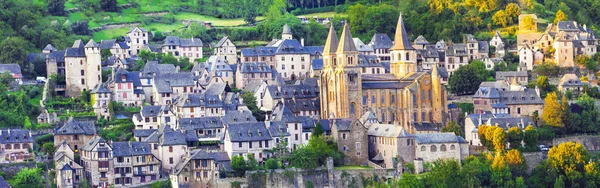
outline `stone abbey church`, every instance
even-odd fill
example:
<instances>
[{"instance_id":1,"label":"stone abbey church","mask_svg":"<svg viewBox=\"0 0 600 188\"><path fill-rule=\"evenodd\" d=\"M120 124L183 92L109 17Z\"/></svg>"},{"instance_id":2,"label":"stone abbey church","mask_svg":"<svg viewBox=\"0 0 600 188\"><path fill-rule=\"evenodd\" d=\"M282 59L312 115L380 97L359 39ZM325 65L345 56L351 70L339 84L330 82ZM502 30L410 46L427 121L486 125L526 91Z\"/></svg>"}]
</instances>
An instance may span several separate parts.
<instances>
[{"instance_id":1,"label":"stone abbey church","mask_svg":"<svg viewBox=\"0 0 600 188\"><path fill-rule=\"evenodd\" d=\"M340 38L337 37L334 28L330 29L323 53L324 66L320 78L321 88L321 116L326 119L339 118L347 118L358 119L367 111L373 112L380 123L388 123L404 127L412 133L426 131L430 128L446 124L447 110L447 94L438 74L437 65L429 72L424 72L418 69L417 62L417 52L410 42L403 23L402 16L400 16L397 26L394 45L391 49L390 73L382 74L362 74L358 65L358 52L353 41L349 26L345 24Z\"/></svg>"}]
</instances>

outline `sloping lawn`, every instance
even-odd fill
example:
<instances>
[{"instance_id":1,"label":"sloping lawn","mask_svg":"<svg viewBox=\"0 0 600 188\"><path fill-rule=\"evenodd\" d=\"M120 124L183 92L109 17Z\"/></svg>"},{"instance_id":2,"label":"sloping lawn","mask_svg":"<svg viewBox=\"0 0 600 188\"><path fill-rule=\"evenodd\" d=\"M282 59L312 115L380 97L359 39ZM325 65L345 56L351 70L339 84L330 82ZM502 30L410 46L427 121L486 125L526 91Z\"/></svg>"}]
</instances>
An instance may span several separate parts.
<instances>
[{"instance_id":1,"label":"sloping lawn","mask_svg":"<svg viewBox=\"0 0 600 188\"><path fill-rule=\"evenodd\" d=\"M198 21L196 20L211 22L213 26L237 26L245 24L245 22L243 18L231 19L224 19L208 16L201 15L193 13L186 12L182 12L174 15L175 18L179 20L188 20L193 19L191 20ZM259 21L266 19L262 16L260 16L255 19Z\"/></svg>"},{"instance_id":2,"label":"sloping lawn","mask_svg":"<svg viewBox=\"0 0 600 188\"><path fill-rule=\"evenodd\" d=\"M312 17L317 16L319 18L333 18L335 14L341 17L347 17L347 14L341 13L337 13L333 11L331 12L313 13L309 14L299 15L297 16L305 16L307 18L314 18Z\"/></svg>"},{"instance_id":3,"label":"sloping lawn","mask_svg":"<svg viewBox=\"0 0 600 188\"><path fill-rule=\"evenodd\" d=\"M372 169L372 167L366 166L361 166L350 165L346 166L342 166L334 167L335 170L350 170L367 169Z\"/></svg>"}]
</instances>

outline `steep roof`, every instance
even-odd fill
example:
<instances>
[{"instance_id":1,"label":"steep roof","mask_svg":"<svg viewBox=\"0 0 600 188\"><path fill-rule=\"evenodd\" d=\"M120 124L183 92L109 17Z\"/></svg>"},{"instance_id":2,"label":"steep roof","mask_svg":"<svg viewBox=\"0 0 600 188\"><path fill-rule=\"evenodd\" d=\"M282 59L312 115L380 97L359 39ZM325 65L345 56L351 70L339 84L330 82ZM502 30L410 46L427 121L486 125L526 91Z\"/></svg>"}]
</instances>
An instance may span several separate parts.
<instances>
[{"instance_id":1,"label":"steep roof","mask_svg":"<svg viewBox=\"0 0 600 188\"><path fill-rule=\"evenodd\" d=\"M346 22L343 29L341 36L340 41L337 48L337 52L352 52L357 51L356 47L353 41L350 29L348 23Z\"/></svg>"},{"instance_id":2,"label":"steep roof","mask_svg":"<svg viewBox=\"0 0 600 188\"><path fill-rule=\"evenodd\" d=\"M136 156L145 155L152 155L151 149L152 149L149 143L145 142L116 142L112 143L113 152L113 156L116 157Z\"/></svg>"},{"instance_id":3,"label":"steep roof","mask_svg":"<svg viewBox=\"0 0 600 188\"><path fill-rule=\"evenodd\" d=\"M389 49L394 45L392 40L391 40L387 34L383 33L378 33L374 34L369 44L373 49Z\"/></svg>"},{"instance_id":4,"label":"steep roof","mask_svg":"<svg viewBox=\"0 0 600 188\"><path fill-rule=\"evenodd\" d=\"M393 45L392 50L414 50L409 40L407 33L405 29L404 22L402 17L402 13L400 13L396 30L394 46Z\"/></svg>"},{"instance_id":5,"label":"steep roof","mask_svg":"<svg viewBox=\"0 0 600 188\"><path fill-rule=\"evenodd\" d=\"M95 124L94 121L79 121L75 120L71 117L68 121L64 123L64 125L57 130L55 134L60 135L73 135L77 134L92 135L96 134Z\"/></svg>"},{"instance_id":6,"label":"steep roof","mask_svg":"<svg viewBox=\"0 0 600 188\"><path fill-rule=\"evenodd\" d=\"M420 45L429 44L430 44L425 38L424 36L420 35L414 40L414 44Z\"/></svg>"},{"instance_id":7,"label":"steep roof","mask_svg":"<svg viewBox=\"0 0 600 188\"><path fill-rule=\"evenodd\" d=\"M160 145L163 146L182 145L186 145L187 143L185 139L185 135L181 132L177 131L174 131L170 129L165 129L165 132L160 136L159 141Z\"/></svg>"},{"instance_id":8,"label":"steep roof","mask_svg":"<svg viewBox=\"0 0 600 188\"><path fill-rule=\"evenodd\" d=\"M33 141L32 137L30 136L30 132L29 130L17 129L3 129L5 130L0 130L0 144L19 143L32 143Z\"/></svg>"},{"instance_id":9,"label":"steep roof","mask_svg":"<svg viewBox=\"0 0 600 188\"><path fill-rule=\"evenodd\" d=\"M298 41L294 39L285 39L287 40L283 40L275 52L275 54L310 54L310 52Z\"/></svg>"},{"instance_id":10,"label":"steep roof","mask_svg":"<svg viewBox=\"0 0 600 188\"><path fill-rule=\"evenodd\" d=\"M0 73L8 72L12 74L16 74L20 75L21 73L21 68L19 64L14 63L12 64L0 64Z\"/></svg>"},{"instance_id":11,"label":"steep roof","mask_svg":"<svg viewBox=\"0 0 600 188\"><path fill-rule=\"evenodd\" d=\"M282 34L292 34L292 31L289 25L287 24L285 24L285 26L283 28Z\"/></svg>"},{"instance_id":12,"label":"steep roof","mask_svg":"<svg viewBox=\"0 0 600 188\"><path fill-rule=\"evenodd\" d=\"M159 64L158 61L148 61L144 67L141 72L141 78L151 78L154 74L158 75L166 73L172 73L177 72L176 67L172 64Z\"/></svg>"},{"instance_id":13,"label":"steep roof","mask_svg":"<svg viewBox=\"0 0 600 188\"><path fill-rule=\"evenodd\" d=\"M54 48L51 44L49 44L42 50L46 51L45 50L51 51L55 51L58 49Z\"/></svg>"},{"instance_id":14,"label":"steep roof","mask_svg":"<svg viewBox=\"0 0 600 188\"><path fill-rule=\"evenodd\" d=\"M257 141L272 140L269 130L265 126L264 122L257 122L253 123L248 123L234 124L230 125L228 129L228 133L229 137L232 142L238 142Z\"/></svg>"},{"instance_id":15,"label":"steep roof","mask_svg":"<svg viewBox=\"0 0 600 188\"><path fill-rule=\"evenodd\" d=\"M323 53L326 53L331 54L336 52L337 50L337 46L339 42L339 40L332 24L329 31L328 36L325 43Z\"/></svg>"},{"instance_id":16,"label":"steep roof","mask_svg":"<svg viewBox=\"0 0 600 188\"><path fill-rule=\"evenodd\" d=\"M466 142L463 137L457 136L453 133L432 133L430 134L414 134L416 142L420 144L425 144L444 143L462 143Z\"/></svg>"},{"instance_id":17,"label":"steep roof","mask_svg":"<svg viewBox=\"0 0 600 188\"><path fill-rule=\"evenodd\" d=\"M92 39L91 38L85 46L84 46L85 48L92 47L99 47L100 45Z\"/></svg>"}]
</instances>

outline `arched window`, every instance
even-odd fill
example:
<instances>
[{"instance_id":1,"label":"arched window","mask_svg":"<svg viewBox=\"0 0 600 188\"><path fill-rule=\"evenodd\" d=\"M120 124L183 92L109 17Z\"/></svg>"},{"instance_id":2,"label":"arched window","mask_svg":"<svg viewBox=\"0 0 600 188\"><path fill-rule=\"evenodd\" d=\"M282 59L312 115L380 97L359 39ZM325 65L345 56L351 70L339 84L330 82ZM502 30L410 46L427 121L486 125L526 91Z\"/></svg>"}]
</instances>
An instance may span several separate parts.
<instances>
[{"instance_id":1,"label":"arched window","mask_svg":"<svg viewBox=\"0 0 600 188\"><path fill-rule=\"evenodd\" d=\"M393 112L391 115L391 119L389 120L394 121L395 121L395 115Z\"/></svg>"},{"instance_id":2,"label":"arched window","mask_svg":"<svg viewBox=\"0 0 600 188\"><path fill-rule=\"evenodd\" d=\"M431 152L436 152L437 151L437 147L434 145L433 144L430 148Z\"/></svg>"},{"instance_id":3,"label":"arched window","mask_svg":"<svg viewBox=\"0 0 600 188\"><path fill-rule=\"evenodd\" d=\"M363 100L362 101L363 105L367 103L367 96L365 96L367 95L363 96Z\"/></svg>"},{"instance_id":4,"label":"arched window","mask_svg":"<svg viewBox=\"0 0 600 188\"><path fill-rule=\"evenodd\" d=\"M444 152L445 150L446 152L446 147L443 143L440 148L440 151Z\"/></svg>"},{"instance_id":5,"label":"arched window","mask_svg":"<svg viewBox=\"0 0 600 188\"><path fill-rule=\"evenodd\" d=\"M383 112L382 117L382 122L385 122L385 114Z\"/></svg>"},{"instance_id":6,"label":"arched window","mask_svg":"<svg viewBox=\"0 0 600 188\"><path fill-rule=\"evenodd\" d=\"M337 65L337 63L336 58L333 58L333 65Z\"/></svg>"},{"instance_id":7,"label":"arched window","mask_svg":"<svg viewBox=\"0 0 600 188\"><path fill-rule=\"evenodd\" d=\"M451 145L450 148L450 150L455 150L455 145Z\"/></svg>"},{"instance_id":8,"label":"arched window","mask_svg":"<svg viewBox=\"0 0 600 188\"><path fill-rule=\"evenodd\" d=\"M426 151L426 147L424 146L422 146L421 149L421 151Z\"/></svg>"},{"instance_id":9,"label":"arched window","mask_svg":"<svg viewBox=\"0 0 600 188\"><path fill-rule=\"evenodd\" d=\"M372 101L371 99L372 102L370 103L374 104L376 103L376 101L375 96L372 96Z\"/></svg>"},{"instance_id":10,"label":"arched window","mask_svg":"<svg viewBox=\"0 0 600 188\"><path fill-rule=\"evenodd\" d=\"M408 51L405 56L406 60L408 61L410 59Z\"/></svg>"},{"instance_id":11,"label":"arched window","mask_svg":"<svg viewBox=\"0 0 600 188\"><path fill-rule=\"evenodd\" d=\"M355 103L351 103L350 108L350 113L351 115L355 115Z\"/></svg>"},{"instance_id":12,"label":"arched window","mask_svg":"<svg viewBox=\"0 0 600 188\"><path fill-rule=\"evenodd\" d=\"M391 97L391 104L394 104L395 102L395 95L392 94Z\"/></svg>"},{"instance_id":13,"label":"arched window","mask_svg":"<svg viewBox=\"0 0 600 188\"><path fill-rule=\"evenodd\" d=\"M425 99L425 90L422 90L421 95L422 101L426 100Z\"/></svg>"},{"instance_id":14,"label":"arched window","mask_svg":"<svg viewBox=\"0 0 600 188\"><path fill-rule=\"evenodd\" d=\"M381 103L384 104L385 102L385 97L383 94L381 97Z\"/></svg>"}]
</instances>

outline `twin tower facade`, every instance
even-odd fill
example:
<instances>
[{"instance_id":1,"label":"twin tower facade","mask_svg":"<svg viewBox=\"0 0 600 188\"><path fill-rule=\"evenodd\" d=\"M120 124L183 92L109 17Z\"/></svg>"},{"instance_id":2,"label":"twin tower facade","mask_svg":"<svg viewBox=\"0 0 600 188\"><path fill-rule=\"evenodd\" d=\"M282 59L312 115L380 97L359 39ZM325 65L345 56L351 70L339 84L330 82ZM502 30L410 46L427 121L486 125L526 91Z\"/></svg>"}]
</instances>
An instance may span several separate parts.
<instances>
[{"instance_id":1,"label":"twin tower facade","mask_svg":"<svg viewBox=\"0 0 600 188\"><path fill-rule=\"evenodd\" d=\"M446 123L447 105L447 95L445 89L441 83L436 66L429 72L423 72L417 69L417 53L410 42L403 23L402 16L400 16L396 30L394 44L391 49L390 73L380 74L365 74L360 72L359 55L352 38L349 27L345 24L339 40L332 25L330 29L323 53L323 60L324 66L320 78L321 118L328 119L350 118L355 119L359 118L368 111L372 111L380 122L394 124L415 132L414 126L420 126L424 124L433 125L441 125Z\"/></svg>"}]
</instances>

